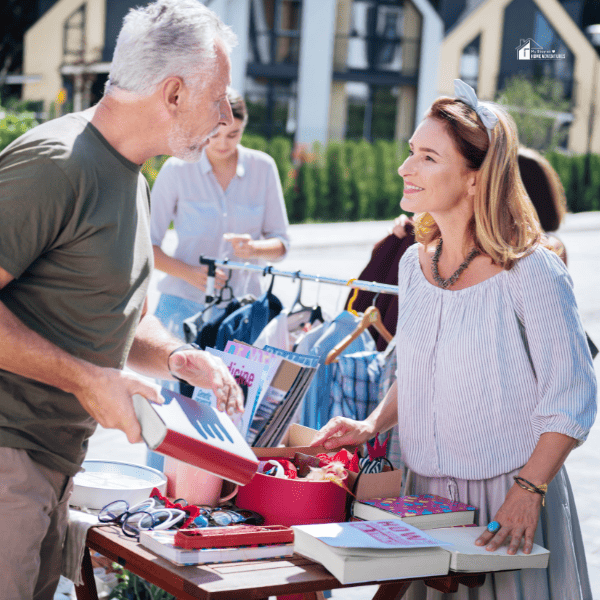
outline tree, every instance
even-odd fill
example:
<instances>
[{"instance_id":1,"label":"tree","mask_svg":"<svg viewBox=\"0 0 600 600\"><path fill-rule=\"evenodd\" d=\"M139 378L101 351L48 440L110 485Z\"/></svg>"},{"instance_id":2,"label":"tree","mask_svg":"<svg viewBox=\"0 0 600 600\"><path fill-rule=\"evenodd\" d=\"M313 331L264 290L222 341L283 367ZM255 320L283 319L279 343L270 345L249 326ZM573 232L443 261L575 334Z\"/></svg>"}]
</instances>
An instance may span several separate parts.
<instances>
[{"instance_id":1,"label":"tree","mask_svg":"<svg viewBox=\"0 0 600 600\"><path fill-rule=\"evenodd\" d=\"M505 107L514 119L518 129L519 139L522 144L528 147L543 151L550 151L559 146L566 139L567 132L560 129L559 113L566 113L569 109L569 101L564 98L563 86L559 80L545 77L532 79L519 75L508 80L503 90L499 93L498 102Z\"/></svg>"}]
</instances>

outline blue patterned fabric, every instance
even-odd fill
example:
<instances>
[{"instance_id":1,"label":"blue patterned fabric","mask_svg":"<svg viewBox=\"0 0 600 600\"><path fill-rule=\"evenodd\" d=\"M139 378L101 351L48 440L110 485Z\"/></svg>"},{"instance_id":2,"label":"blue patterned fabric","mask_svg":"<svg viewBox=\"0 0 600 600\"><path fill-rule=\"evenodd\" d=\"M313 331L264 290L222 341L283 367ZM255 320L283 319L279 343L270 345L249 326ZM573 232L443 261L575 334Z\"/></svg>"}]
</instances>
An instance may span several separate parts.
<instances>
[{"instance_id":1,"label":"blue patterned fabric","mask_svg":"<svg viewBox=\"0 0 600 600\"><path fill-rule=\"evenodd\" d=\"M347 311L343 311L330 323L323 326L323 332L311 348L302 348L302 352L308 354L319 357L319 368L305 396L300 423L314 429L319 429L328 422L330 411L330 388L332 376L332 365L324 365L328 353L333 349L336 344L355 331L360 319ZM361 335L348 346L342 354L364 351L375 351L375 344L372 337L368 331L363 331ZM298 352L302 345L299 343Z\"/></svg>"},{"instance_id":2,"label":"blue patterned fabric","mask_svg":"<svg viewBox=\"0 0 600 600\"><path fill-rule=\"evenodd\" d=\"M357 420L364 420L378 404L379 384L383 364L380 353L371 351L343 355L338 358L338 362L332 364L332 380L330 388L330 410L329 417L342 416Z\"/></svg>"}]
</instances>

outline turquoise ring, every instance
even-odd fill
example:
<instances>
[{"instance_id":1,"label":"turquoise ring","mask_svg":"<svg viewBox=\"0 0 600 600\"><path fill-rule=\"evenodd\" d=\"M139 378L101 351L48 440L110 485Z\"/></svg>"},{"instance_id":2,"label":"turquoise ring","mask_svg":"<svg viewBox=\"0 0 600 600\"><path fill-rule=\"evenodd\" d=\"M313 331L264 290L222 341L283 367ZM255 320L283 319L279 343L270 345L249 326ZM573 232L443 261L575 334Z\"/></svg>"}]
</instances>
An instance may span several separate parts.
<instances>
[{"instance_id":1,"label":"turquoise ring","mask_svg":"<svg viewBox=\"0 0 600 600\"><path fill-rule=\"evenodd\" d=\"M501 526L498 521L491 521L487 526L487 530L492 533L496 533L500 530Z\"/></svg>"}]
</instances>

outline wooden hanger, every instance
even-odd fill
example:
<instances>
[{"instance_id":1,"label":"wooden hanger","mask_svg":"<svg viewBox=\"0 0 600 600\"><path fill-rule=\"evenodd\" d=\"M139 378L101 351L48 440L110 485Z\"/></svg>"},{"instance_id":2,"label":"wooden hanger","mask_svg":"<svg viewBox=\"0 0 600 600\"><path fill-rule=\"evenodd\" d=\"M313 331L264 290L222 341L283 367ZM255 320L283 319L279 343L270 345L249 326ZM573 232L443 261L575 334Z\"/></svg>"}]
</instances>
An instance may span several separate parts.
<instances>
[{"instance_id":1,"label":"wooden hanger","mask_svg":"<svg viewBox=\"0 0 600 600\"><path fill-rule=\"evenodd\" d=\"M361 321L358 325L355 331L347 336L336 345L328 354L325 361L326 365L330 364L335 361L342 351L361 335L360 334L370 326L374 326L381 336L389 343L394 338L384 326L379 309L374 306L370 306L365 311Z\"/></svg>"}]
</instances>

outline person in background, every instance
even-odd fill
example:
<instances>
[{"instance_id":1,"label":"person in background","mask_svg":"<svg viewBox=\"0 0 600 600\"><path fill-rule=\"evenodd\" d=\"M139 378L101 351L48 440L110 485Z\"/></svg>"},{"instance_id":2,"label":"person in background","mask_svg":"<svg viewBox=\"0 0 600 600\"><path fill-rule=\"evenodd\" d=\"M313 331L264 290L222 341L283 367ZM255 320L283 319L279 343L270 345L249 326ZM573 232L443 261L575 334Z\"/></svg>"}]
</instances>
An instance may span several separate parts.
<instances>
[{"instance_id":1,"label":"person in background","mask_svg":"<svg viewBox=\"0 0 600 600\"><path fill-rule=\"evenodd\" d=\"M563 186L557 173L548 161L538 151L520 146L518 154L519 171L527 193L533 204L542 228L546 235L548 245L559 255L567 266L567 252L564 244L554 232L558 230L566 213L567 207L566 198ZM592 355L594 360L599 351L592 339L585 333Z\"/></svg>"},{"instance_id":2,"label":"person in background","mask_svg":"<svg viewBox=\"0 0 600 600\"><path fill-rule=\"evenodd\" d=\"M183 321L199 312L205 305L207 267L199 264L200 256L219 259L230 258L255 263L281 260L289 248L288 222L281 185L274 160L268 154L244 147L240 143L248 118L245 102L234 90L229 89L228 96L233 115L233 123L221 128L211 139L196 163L188 163L176 158L168 159L158 174L152 190L151 233L156 268L168 274L159 283L160 296L155 315L172 332L183 338ZM251 294L257 297L261 292L261 274L233 270L229 284L235 297ZM179 241L171 257L160 248L171 221ZM225 273L218 268L214 284L217 289L225 285Z\"/></svg>"},{"instance_id":3,"label":"person in background","mask_svg":"<svg viewBox=\"0 0 600 600\"><path fill-rule=\"evenodd\" d=\"M143 441L131 398L137 393L154 402L163 402L158 387L136 373L122 371L125 364L143 375L166 378L174 376L215 392L218 408L231 414L242 411L242 393L224 363L208 353L182 346L147 310L146 295L153 264L150 236L150 193L140 167L148 158L165 153L196 161L210 136L221 126L230 126L233 121L226 91L230 78L229 52L236 40L230 29L197 0L160 0L129 12L119 34L105 94L96 107L46 122L21 136L0 153L0 530L0 596L14 600L52 600L60 577L73 476L79 471L96 425L123 430L131 444Z\"/></svg>"},{"instance_id":4,"label":"person in background","mask_svg":"<svg viewBox=\"0 0 600 600\"><path fill-rule=\"evenodd\" d=\"M394 220L387 236L375 244L369 262L358 276L359 280L379 282L394 286L398 284L398 266L401 258L405 251L415 242L413 221L406 214L402 214ZM394 336L396 330L398 311L398 300L396 294L381 294L360 290L354 290L349 293L344 308L363 313L369 306L374 305L379 309L385 328ZM379 351L384 351L389 343L373 328L370 331Z\"/></svg>"},{"instance_id":5,"label":"person in background","mask_svg":"<svg viewBox=\"0 0 600 600\"><path fill-rule=\"evenodd\" d=\"M343 445L360 444L397 425L402 457L408 468L405 494L431 493L477 506L476 524L487 527L474 543L491 551L514 554L520 546L527 555L534 542L551 550L549 569L490 573L481 589L462 588L447 597L414 582L406 597L411 599L530 600L592 599L584 550L571 488L563 464L570 451L585 440L595 419L597 386L592 360L578 313L568 270L557 254L543 245L543 233L518 173L518 141L515 123L499 105L480 103L471 87L456 79L456 98L442 97L435 101L410 140L410 155L398 170L405 181L401 209L414 213L417 242L406 251L400 262L397 340L397 378L386 397L363 422L337 416L323 427L312 443L330 450Z\"/></svg>"},{"instance_id":6,"label":"person in background","mask_svg":"<svg viewBox=\"0 0 600 600\"><path fill-rule=\"evenodd\" d=\"M519 172L527 193L533 204L542 228L545 233L552 248L556 251L563 261L567 265L567 253L564 245L554 232L558 230L566 212L566 198L563 186L557 173L548 161L538 151L520 146L518 153Z\"/></svg>"}]
</instances>

